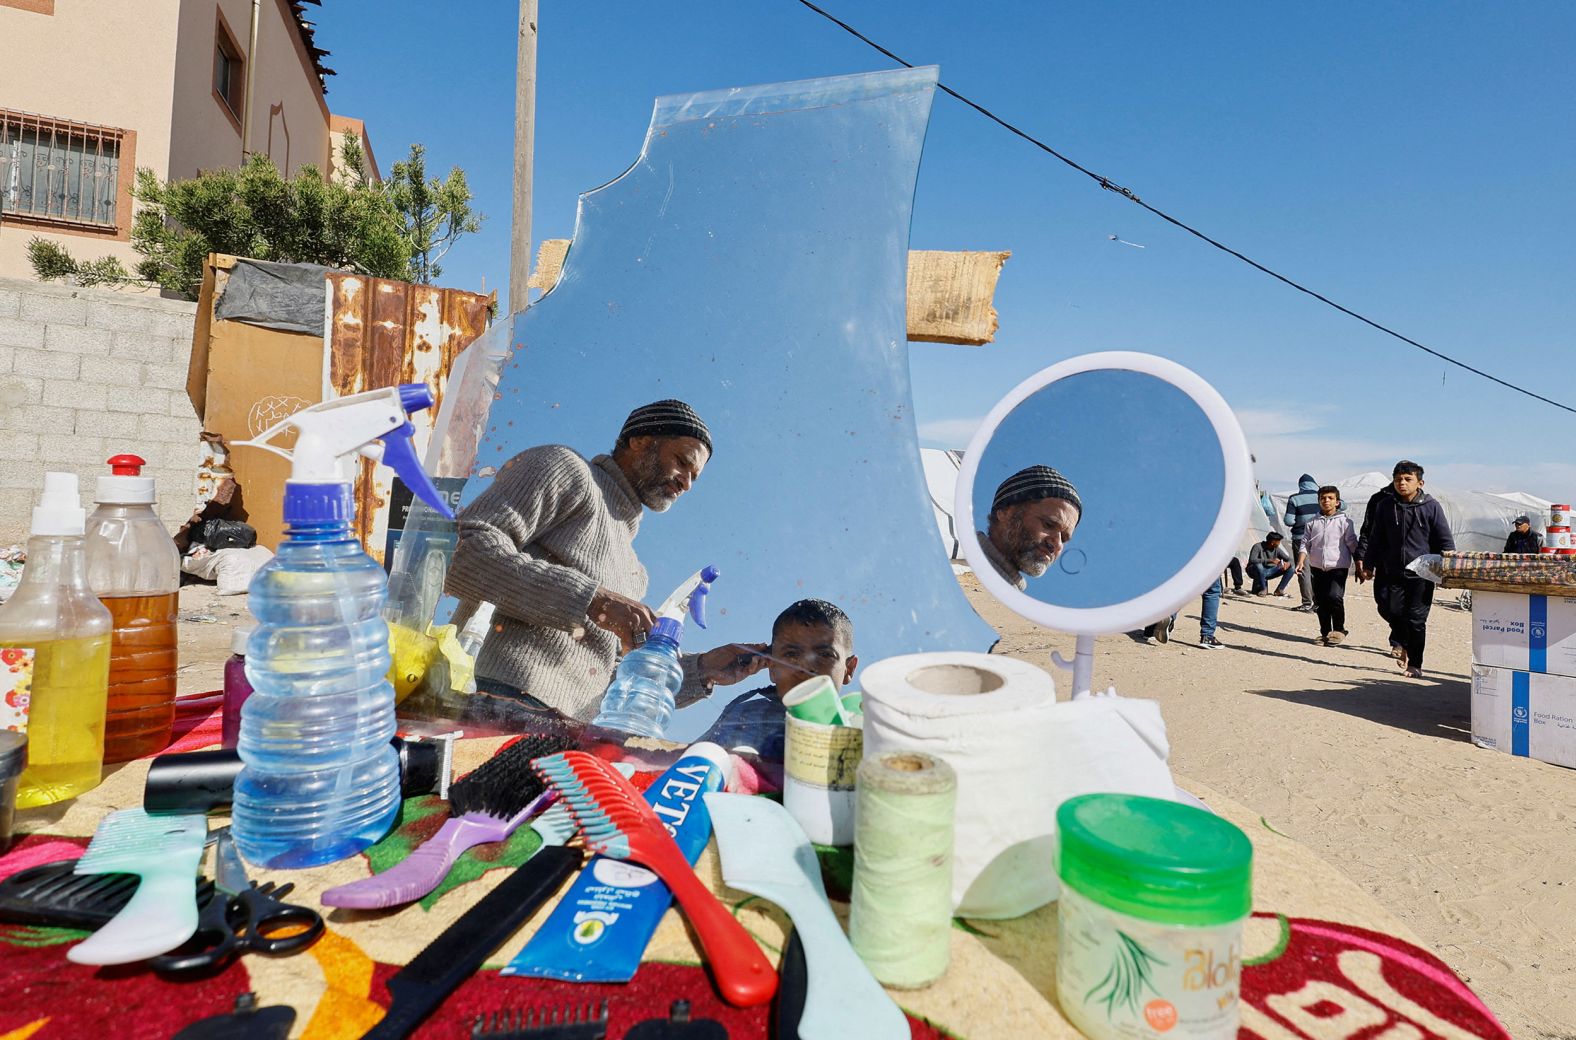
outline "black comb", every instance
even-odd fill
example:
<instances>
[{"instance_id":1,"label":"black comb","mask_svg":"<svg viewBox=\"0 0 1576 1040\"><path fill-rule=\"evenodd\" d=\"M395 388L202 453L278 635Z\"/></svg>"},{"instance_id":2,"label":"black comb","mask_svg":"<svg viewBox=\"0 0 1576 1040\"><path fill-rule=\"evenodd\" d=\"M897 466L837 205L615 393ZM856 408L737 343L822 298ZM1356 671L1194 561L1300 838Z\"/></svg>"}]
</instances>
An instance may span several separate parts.
<instances>
[{"instance_id":1,"label":"black comb","mask_svg":"<svg viewBox=\"0 0 1576 1040\"><path fill-rule=\"evenodd\" d=\"M0 882L0 921L15 923L96 930L115 916L128 902L140 882L138 875L124 873L74 874L75 859L44 864L21 871ZM193 880L199 909L214 897L213 881L200 877Z\"/></svg>"}]
</instances>

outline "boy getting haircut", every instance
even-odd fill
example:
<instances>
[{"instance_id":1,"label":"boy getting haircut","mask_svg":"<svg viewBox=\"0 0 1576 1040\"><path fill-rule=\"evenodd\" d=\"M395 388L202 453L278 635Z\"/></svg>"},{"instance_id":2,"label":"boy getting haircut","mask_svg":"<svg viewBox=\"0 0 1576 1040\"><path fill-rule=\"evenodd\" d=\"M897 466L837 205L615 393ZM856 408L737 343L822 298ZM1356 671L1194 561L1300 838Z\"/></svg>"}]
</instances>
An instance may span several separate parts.
<instances>
[{"instance_id":1,"label":"boy getting haircut","mask_svg":"<svg viewBox=\"0 0 1576 1040\"><path fill-rule=\"evenodd\" d=\"M785 715L781 697L804 680L817 675L829 676L839 686L850 683L858 663L853 650L853 625L846 613L830 602L817 599L798 600L783 611L773 623L771 649L767 670L772 684L748 692L731 701L701 739L716 743L727 749L751 753L764 762L780 763L783 759Z\"/></svg>"}]
</instances>

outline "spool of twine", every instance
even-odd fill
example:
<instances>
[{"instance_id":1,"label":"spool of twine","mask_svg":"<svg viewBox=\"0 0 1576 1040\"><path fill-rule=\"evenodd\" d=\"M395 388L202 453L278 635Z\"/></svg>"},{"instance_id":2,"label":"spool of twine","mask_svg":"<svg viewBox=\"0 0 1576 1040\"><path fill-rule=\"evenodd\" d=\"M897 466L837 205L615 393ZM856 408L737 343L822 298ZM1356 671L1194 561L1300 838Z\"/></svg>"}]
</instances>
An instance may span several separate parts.
<instances>
[{"instance_id":1,"label":"spool of twine","mask_svg":"<svg viewBox=\"0 0 1576 1040\"><path fill-rule=\"evenodd\" d=\"M945 761L920 752L892 752L865 759L859 767L855 829L855 858L849 926L852 946L880 983L897 988L920 988L942 976L948 964L952 911L953 818L956 795L956 774Z\"/></svg>"}]
</instances>

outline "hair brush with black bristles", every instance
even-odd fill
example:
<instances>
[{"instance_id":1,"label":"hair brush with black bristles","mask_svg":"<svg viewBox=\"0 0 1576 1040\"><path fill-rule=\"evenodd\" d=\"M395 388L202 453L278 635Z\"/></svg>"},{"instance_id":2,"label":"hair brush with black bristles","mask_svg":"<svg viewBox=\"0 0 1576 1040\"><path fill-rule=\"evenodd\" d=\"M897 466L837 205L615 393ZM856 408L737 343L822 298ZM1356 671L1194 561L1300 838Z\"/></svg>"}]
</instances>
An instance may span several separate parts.
<instances>
[{"instance_id":1,"label":"hair brush with black bristles","mask_svg":"<svg viewBox=\"0 0 1576 1040\"><path fill-rule=\"evenodd\" d=\"M546 804L546 787L532 769L532 760L573 747L573 742L560 736L531 734L510 743L482 765L454 783L450 790L450 816L437 833L388 871L325 891L320 899L324 905L355 909L374 909L392 907L419 899L436 889L463 851L479 844L504 840Z\"/></svg>"}]
</instances>

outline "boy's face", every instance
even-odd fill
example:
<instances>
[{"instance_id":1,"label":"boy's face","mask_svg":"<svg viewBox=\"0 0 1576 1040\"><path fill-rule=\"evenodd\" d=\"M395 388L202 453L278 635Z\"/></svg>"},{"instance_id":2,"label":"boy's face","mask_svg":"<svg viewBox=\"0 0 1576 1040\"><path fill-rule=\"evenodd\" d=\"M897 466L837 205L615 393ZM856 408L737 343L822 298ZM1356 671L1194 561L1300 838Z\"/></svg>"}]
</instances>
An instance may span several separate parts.
<instances>
[{"instance_id":1,"label":"boy's face","mask_svg":"<svg viewBox=\"0 0 1576 1040\"><path fill-rule=\"evenodd\" d=\"M847 685L851 680L857 665L857 658L835 628L826 625L786 622L778 626L773 636L768 674L780 697L803 681L817 675L829 676L837 685Z\"/></svg>"},{"instance_id":2,"label":"boy's face","mask_svg":"<svg viewBox=\"0 0 1576 1040\"><path fill-rule=\"evenodd\" d=\"M1404 499L1410 500L1422 485L1422 481L1416 474L1404 472L1393 475L1393 487L1396 493Z\"/></svg>"},{"instance_id":3,"label":"boy's face","mask_svg":"<svg viewBox=\"0 0 1576 1040\"><path fill-rule=\"evenodd\" d=\"M1320 494L1318 500L1322 515L1329 516L1334 515L1338 508L1340 503L1339 495L1327 492Z\"/></svg>"}]
</instances>

